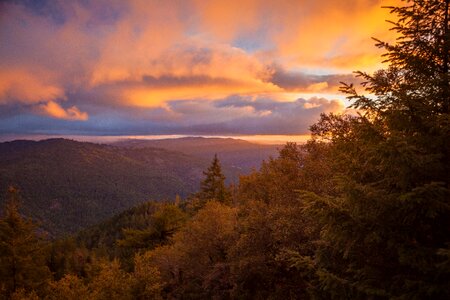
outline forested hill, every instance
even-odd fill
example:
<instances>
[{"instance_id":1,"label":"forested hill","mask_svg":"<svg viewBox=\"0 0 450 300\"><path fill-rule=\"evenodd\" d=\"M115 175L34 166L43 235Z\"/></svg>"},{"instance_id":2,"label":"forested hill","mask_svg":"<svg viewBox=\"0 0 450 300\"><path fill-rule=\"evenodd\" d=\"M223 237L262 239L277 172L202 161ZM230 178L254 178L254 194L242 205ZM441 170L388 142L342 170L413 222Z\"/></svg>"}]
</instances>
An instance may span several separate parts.
<instances>
[{"instance_id":1,"label":"forested hill","mask_svg":"<svg viewBox=\"0 0 450 300\"><path fill-rule=\"evenodd\" d=\"M216 153L222 164L229 167L234 168L234 172L247 173L253 169L258 169L262 161L271 156L276 157L282 145L267 145L252 143L244 140L228 138L184 137L186 138L153 140L135 139L129 139L116 142L113 145L121 147L134 148L156 147L174 151L178 151L200 158L212 158ZM227 174L231 170L224 169L225 174L229 179L234 174Z\"/></svg>"},{"instance_id":2,"label":"forested hill","mask_svg":"<svg viewBox=\"0 0 450 300\"><path fill-rule=\"evenodd\" d=\"M19 188L25 214L39 221L44 229L55 235L76 231L146 200L173 199L176 195L185 196L197 190L202 174L210 159L199 159L182 153L153 148L131 149L60 139L52 139L41 141L19 141L0 143L0 177L1 203L3 203L5 192L10 184Z\"/></svg>"}]
</instances>

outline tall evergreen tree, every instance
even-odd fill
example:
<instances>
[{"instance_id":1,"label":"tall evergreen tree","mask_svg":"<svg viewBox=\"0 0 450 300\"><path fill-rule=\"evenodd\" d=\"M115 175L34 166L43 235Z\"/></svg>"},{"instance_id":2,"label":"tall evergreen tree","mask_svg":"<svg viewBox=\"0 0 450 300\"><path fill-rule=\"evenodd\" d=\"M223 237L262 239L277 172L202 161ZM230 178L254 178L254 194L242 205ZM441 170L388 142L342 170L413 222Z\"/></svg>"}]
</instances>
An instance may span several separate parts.
<instances>
[{"instance_id":1,"label":"tall evergreen tree","mask_svg":"<svg viewBox=\"0 0 450 300\"><path fill-rule=\"evenodd\" d=\"M216 153L210 165L207 170L202 173L206 176L201 183L200 191L197 196L203 202L211 200L215 200L225 204L229 204L231 197L229 192L225 186L225 176L223 175L219 159L218 158Z\"/></svg>"},{"instance_id":2,"label":"tall evergreen tree","mask_svg":"<svg viewBox=\"0 0 450 300\"><path fill-rule=\"evenodd\" d=\"M318 295L340 298L450 299L450 214L449 145L450 127L449 104L450 99L449 78L450 37L449 32L449 0L418 0L404 2L403 6L389 8L399 17L393 28L400 36L395 45L378 41L378 46L386 50L385 57L389 67L374 74L358 73L365 81L364 85L371 96L360 95L352 85L344 85L342 89L354 101L353 107L363 112L357 117L323 115L320 122L311 127L315 138L329 140L332 147L334 173L338 184L338 196L319 196L312 194L304 194L303 199L308 200L307 211L321 223L322 240L313 260L303 257L297 259L295 265L300 268L313 265L319 290Z\"/></svg>"},{"instance_id":3,"label":"tall evergreen tree","mask_svg":"<svg viewBox=\"0 0 450 300\"><path fill-rule=\"evenodd\" d=\"M42 241L37 235L37 229L32 221L21 216L18 209L19 204L18 193L13 187L8 190L8 201L4 209L4 214L0 221L0 291L2 296L7 298L17 291L23 289L27 291L37 290L41 289L49 277L50 273L45 263Z\"/></svg>"}]
</instances>

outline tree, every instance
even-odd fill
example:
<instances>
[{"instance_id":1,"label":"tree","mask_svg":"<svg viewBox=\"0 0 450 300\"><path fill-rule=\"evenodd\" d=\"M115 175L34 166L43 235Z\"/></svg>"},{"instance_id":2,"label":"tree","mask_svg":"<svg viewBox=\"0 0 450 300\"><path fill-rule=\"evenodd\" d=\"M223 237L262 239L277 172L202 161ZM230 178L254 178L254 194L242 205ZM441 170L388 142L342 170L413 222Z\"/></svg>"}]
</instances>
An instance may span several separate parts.
<instances>
[{"instance_id":1,"label":"tree","mask_svg":"<svg viewBox=\"0 0 450 300\"><path fill-rule=\"evenodd\" d=\"M301 299L306 298L305 283L300 274L294 270L288 270L287 265L280 257L284 249L295 249L304 254L307 254L308 243L311 239L306 220L303 216L301 207L292 203L286 203L278 204L274 203L268 204L262 201L249 201L239 207L239 218L238 222L239 236L237 240L228 251L228 257L227 261L230 266L231 280L233 285L232 298L253 299Z\"/></svg>"},{"instance_id":2,"label":"tree","mask_svg":"<svg viewBox=\"0 0 450 300\"><path fill-rule=\"evenodd\" d=\"M80 277L70 274L66 274L64 277L57 281L51 281L49 284L49 288L45 299L52 300L86 300L91 299L91 296L87 286Z\"/></svg>"},{"instance_id":3,"label":"tree","mask_svg":"<svg viewBox=\"0 0 450 300\"><path fill-rule=\"evenodd\" d=\"M197 195L197 196L203 204L207 201L214 200L218 201L224 204L229 204L231 201L231 197L229 192L225 186L225 176L223 175L221 166L216 153L210 165L207 170L202 173L206 176L205 177L201 184L200 192Z\"/></svg>"},{"instance_id":4,"label":"tree","mask_svg":"<svg viewBox=\"0 0 450 300\"><path fill-rule=\"evenodd\" d=\"M337 195L320 195L304 192L301 198L309 203L305 206L306 211L321 224L321 240L313 258L299 256L292 263L300 269L313 268L315 273L317 296L324 295L328 298L357 298L446 299L450 297L450 248L450 214L449 145L450 127L449 104L450 99L449 84L449 0L418 0L406 1L404 6L390 8L398 17L393 28L401 35L395 44L377 41L377 45L387 50L385 56L388 68L371 75L361 72L357 72L365 81L363 85L372 96L360 95L352 85L345 85L341 88L354 101L352 107L362 111L358 117L324 115L311 129L316 140L328 140L332 149L331 165L337 184Z\"/></svg>"},{"instance_id":5,"label":"tree","mask_svg":"<svg viewBox=\"0 0 450 300\"><path fill-rule=\"evenodd\" d=\"M118 260L114 260L111 262L105 262L100 264L100 271L97 275L93 277L92 282L88 285L91 292L90 299L101 300L117 300L134 299L133 292L134 280L131 274L127 273L120 268L120 264Z\"/></svg>"},{"instance_id":6,"label":"tree","mask_svg":"<svg viewBox=\"0 0 450 300\"><path fill-rule=\"evenodd\" d=\"M250 175L240 177L239 188L239 196L241 203L254 200L262 201L268 204L283 203L291 202L296 200L298 196L296 190L300 188L300 184L302 156L298 146L294 143L287 143L279 152L279 157L275 159L271 158L267 161L264 160L259 171L253 171Z\"/></svg>"},{"instance_id":7,"label":"tree","mask_svg":"<svg viewBox=\"0 0 450 300\"><path fill-rule=\"evenodd\" d=\"M124 228L123 231L124 238L116 241L116 244L121 247L128 248L136 252L143 249L151 249L168 241L169 238L178 230L183 226L186 221L187 217L186 215L176 204L164 203L163 204L159 204L157 210L150 216L150 223L146 228L140 229Z\"/></svg>"},{"instance_id":8,"label":"tree","mask_svg":"<svg viewBox=\"0 0 450 300\"><path fill-rule=\"evenodd\" d=\"M160 247L145 254L146 256L161 273L161 278L166 284L164 289L167 294L164 298L175 299L181 298L196 299L227 299L232 288L227 261L228 253L238 237L237 226L237 209L223 204L217 201L209 201L192 219L188 221L184 227L173 235L173 244Z\"/></svg>"},{"instance_id":9,"label":"tree","mask_svg":"<svg viewBox=\"0 0 450 300\"><path fill-rule=\"evenodd\" d=\"M246 176L241 176L239 190L239 238L230 251L230 262L233 281L235 286L233 290L235 296L240 296L244 298L279 299L300 298L307 297L306 289L307 283L302 274L288 267L291 263L284 258L290 256L285 253L286 248L307 255L314 249L310 244L318 235L313 225L316 220L311 220L304 212L298 196L298 190L307 189L321 194L326 191L331 173L327 173L328 169L323 161L326 145L311 142L300 146L293 143L288 143L280 150L277 158L272 158L263 163L259 171L255 171Z\"/></svg>"},{"instance_id":10,"label":"tree","mask_svg":"<svg viewBox=\"0 0 450 300\"><path fill-rule=\"evenodd\" d=\"M9 297L20 290L27 292L41 289L50 275L49 271L45 264L45 260L42 243L42 239L38 237L36 225L29 219L25 219L19 212L19 201L17 189L10 187L8 191L8 200L4 208L3 216L0 220L0 290L4 297Z\"/></svg>"},{"instance_id":11,"label":"tree","mask_svg":"<svg viewBox=\"0 0 450 300\"><path fill-rule=\"evenodd\" d=\"M163 284L161 279L160 273L156 267L152 265L151 260L149 256L149 252L141 254L136 254L134 261L134 270L133 275L134 281L134 286L133 291L135 299L161 299L161 292Z\"/></svg>"},{"instance_id":12,"label":"tree","mask_svg":"<svg viewBox=\"0 0 450 300\"><path fill-rule=\"evenodd\" d=\"M239 200L243 205L246 201L259 200L271 205L278 204L286 205L291 204L298 205L298 190L305 190L311 191L321 194L329 193L333 192L332 175L328 162L329 146L325 143L314 141L310 141L303 145L288 142L279 152L279 156L263 162L259 171L254 171L248 175L240 176L239 189Z\"/></svg>"}]
</instances>

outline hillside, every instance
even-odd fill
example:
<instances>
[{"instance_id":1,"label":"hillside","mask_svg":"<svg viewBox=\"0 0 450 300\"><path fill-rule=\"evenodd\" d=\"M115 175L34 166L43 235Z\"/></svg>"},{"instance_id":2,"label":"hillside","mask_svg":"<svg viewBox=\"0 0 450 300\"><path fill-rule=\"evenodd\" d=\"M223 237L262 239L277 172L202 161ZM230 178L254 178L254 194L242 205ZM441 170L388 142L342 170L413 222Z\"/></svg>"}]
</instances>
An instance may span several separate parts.
<instances>
[{"instance_id":1,"label":"hillside","mask_svg":"<svg viewBox=\"0 0 450 300\"><path fill-rule=\"evenodd\" d=\"M119 256L124 254L124 249L117 245L117 240L124 239L124 229L143 230L151 228L152 224L152 215L158 210L161 212L164 207L168 203L160 202L147 201L123 211L94 225L82 230L75 235L78 244L83 245L89 249L101 249L109 255L112 256Z\"/></svg>"},{"instance_id":2,"label":"hillside","mask_svg":"<svg viewBox=\"0 0 450 300\"><path fill-rule=\"evenodd\" d=\"M40 222L43 228L53 235L74 232L151 198L157 200L173 198L178 194L184 196L196 191L202 176L202 172L210 161L195 158L182 153L152 148L133 149L79 142L61 139L51 139L42 141L19 141L0 143L0 200L3 204L7 187L12 184L19 188L23 203L24 212Z\"/></svg>"},{"instance_id":3,"label":"hillside","mask_svg":"<svg viewBox=\"0 0 450 300\"><path fill-rule=\"evenodd\" d=\"M279 154L277 149L281 148L281 145L265 145L253 143L239 139L223 138L185 137L186 138L152 140L136 139L129 139L113 143L113 145L121 147L138 149L148 147L152 147L161 148L173 151L178 151L195 157L202 158L212 159L215 153L217 154L222 164L225 166L234 168L234 172L244 174L248 173L251 169L255 169L259 168L263 160L267 160L270 156L275 157Z\"/></svg>"}]
</instances>

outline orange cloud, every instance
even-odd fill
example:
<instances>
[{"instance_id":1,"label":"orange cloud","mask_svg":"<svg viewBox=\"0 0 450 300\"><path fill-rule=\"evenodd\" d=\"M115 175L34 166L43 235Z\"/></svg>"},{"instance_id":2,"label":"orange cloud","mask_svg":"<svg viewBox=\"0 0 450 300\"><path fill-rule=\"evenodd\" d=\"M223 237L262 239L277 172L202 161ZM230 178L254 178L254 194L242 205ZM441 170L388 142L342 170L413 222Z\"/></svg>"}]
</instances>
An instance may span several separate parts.
<instances>
[{"instance_id":1,"label":"orange cloud","mask_svg":"<svg viewBox=\"0 0 450 300\"><path fill-rule=\"evenodd\" d=\"M384 20L393 18L380 6L390 2L377 0L331 1L293 0L242 0L238 1L220 0L153 1L149 0L109 1L75 1L59 2L64 22L52 22L52 16L34 12L17 4L3 4L4 12L0 12L0 33L2 46L0 60L0 104L16 102L39 106L40 110L53 117L76 120L87 119L87 113L81 112L74 106L66 110L57 102L65 99L67 107L72 105L67 95L101 89L105 91L101 100L89 98L105 105L149 107L165 106L169 100L217 99L236 94L253 95L301 92L319 95L337 91L340 79L352 79L347 73L356 69L374 69L379 67L379 51L373 46L372 35L389 41L393 36ZM323 69L334 71L330 76L297 76L295 71L307 69L323 74ZM278 75L276 65L280 65L286 74Z\"/></svg>"},{"instance_id":2,"label":"orange cloud","mask_svg":"<svg viewBox=\"0 0 450 300\"><path fill-rule=\"evenodd\" d=\"M50 101L45 104L38 105L42 113L51 117L59 119L75 120L79 120L84 121L88 120L88 115L86 112L82 112L75 106L70 107L66 109L62 108L58 103L51 101Z\"/></svg>"},{"instance_id":3,"label":"orange cloud","mask_svg":"<svg viewBox=\"0 0 450 300\"><path fill-rule=\"evenodd\" d=\"M156 56L148 55L146 59L141 60L137 59L135 61L131 60L126 63L120 65L112 63L100 63L95 65L91 82L94 86L111 82L130 81L141 81L144 76L149 76L159 78L164 76L171 77L196 77L203 76L212 78L247 79L258 79L265 80L270 78L270 69L263 63L253 56L246 53L243 50L223 44L206 44L200 41L194 40L186 41L184 45L170 48L161 53Z\"/></svg>"},{"instance_id":4,"label":"orange cloud","mask_svg":"<svg viewBox=\"0 0 450 300\"><path fill-rule=\"evenodd\" d=\"M275 14L283 24L282 29L273 37L278 47L278 55L286 57L289 65L300 65L306 67L316 67L339 70L348 72L359 69L368 70L373 70L380 67L380 55L382 51L374 47L374 42L370 37L375 37L388 41L393 41L396 37L395 33L388 30L392 25L384 21L393 18L388 9L381 8L382 5L388 5L398 1L363 0L347 1L332 0L325 2L303 1L298 5L289 5L290 10L286 10L287 15L283 14Z\"/></svg>"},{"instance_id":5,"label":"orange cloud","mask_svg":"<svg viewBox=\"0 0 450 300\"><path fill-rule=\"evenodd\" d=\"M270 77L270 62L278 61L287 68L324 68L332 70L350 72L356 69L377 69L380 65L380 51L374 47L370 36L391 39L393 35L387 30L389 25L383 21L389 18L388 10L380 8L382 2L371 0L358 0L350 3L335 0L324 3L303 0L287 1L267 1L245 0L237 2L221 0L205 1L192 0L194 5L190 8L191 17L187 19L180 18L184 6L177 2L165 2L161 5L151 1L131 1L128 15L119 21L102 40L98 41L100 57L91 67L89 83L93 86L124 81L141 81L143 76L162 77L179 77L200 76L252 82ZM273 42L276 49L267 56L259 52L251 54L232 46L233 39L243 33L247 33L251 42L251 33L257 33L261 27L265 27L267 42ZM187 93L173 89L155 89L154 94L165 94L158 99L168 99L173 92L173 99L185 98L184 94L196 96L201 93ZM315 83L302 91L319 93L323 91L337 90L337 86L324 82L319 85ZM205 91L214 93L214 84ZM192 30L193 34L186 36L186 30ZM161 100L154 100L156 105Z\"/></svg>"},{"instance_id":6,"label":"orange cloud","mask_svg":"<svg viewBox=\"0 0 450 300\"><path fill-rule=\"evenodd\" d=\"M217 39L226 41L230 41L243 31L248 32L257 31L260 25L264 22L264 18L261 17L262 9L264 6L263 1L253 0L236 1L222 0L202 1L204 0L193 0L194 6L198 14L199 23L199 31L206 31L209 38Z\"/></svg>"},{"instance_id":7,"label":"orange cloud","mask_svg":"<svg viewBox=\"0 0 450 300\"><path fill-rule=\"evenodd\" d=\"M154 64L170 49L177 44L183 44L185 39L184 33L185 25L180 18L182 7L177 1L156 1L136 0L127 2L127 13L109 28L96 43L99 54L96 60L90 67L89 74L90 78L89 82L92 86L110 82L128 80L139 80L145 74L154 70Z\"/></svg>"},{"instance_id":8,"label":"orange cloud","mask_svg":"<svg viewBox=\"0 0 450 300\"><path fill-rule=\"evenodd\" d=\"M233 94L259 93L281 91L282 89L270 82L273 73L272 69L244 51L224 44L207 45L194 39L188 42L182 47L171 48L156 58L148 58L144 64L112 65L106 64L101 66L97 65L94 71L91 83L92 86L99 86L107 84L134 83L121 85L118 89L126 105L132 105L149 107L164 106L164 102L170 100L184 100L196 98L216 99Z\"/></svg>"},{"instance_id":9,"label":"orange cloud","mask_svg":"<svg viewBox=\"0 0 450 300\"><path fill-rule=\"evenodd\" d=\"M35 73L31 73L26 70L2 69L0 72L0 104L5 104L12 101L26 103L36 103L47 100L54 100L60 98L65 98L64 89L56 84L52 78L51 74L46 74L45 72Z\"/></svg>"},{"instance_id":10,"label":"orange cloud","mask_svg":"<svg viewBox=\"0 0 450 300\"><path fill-rule=\"evenodd\" d=\"M230 95L237 94L255 94L282 91L279 87L269 82L265 82L258 80L239 81L225 80L214 80L213 83L184 85L181 82L179 85L173 86L148 87L143 85L136 87L125 88L122 92L123 98L128 105L144 107L153 107L164 106L165 101L174 100L205 99L211 100L223 98Z\"/></svg>"},{"instance_id":11,"label":"orange cloud","mask_svg":"<svg viewBox=\"0 0 450 300\"><path fill-rule=\"evenodd\" d=\"M392 26L384 21L395 17L380 6L398 5L403 3L399 0L355 0L351 1L333 0L326 1L296 0L268 0L264 1L250 0L231 1L223 0L214 0L208 1L194 0L199 31L209 39L230 43L234 39L243 35L252 42L253 38L259 39L262 43L270 46L257 51L268 52L269 56L283 62L287 68L293 68L305 67L312 68L317 67L348 72L357 69L368 69L373 70L380 67L380 57L381 51L374 47L374 42L370 37L375 37L392 42L397 35L388 29Z\"/></svg>"}]
</instances>

